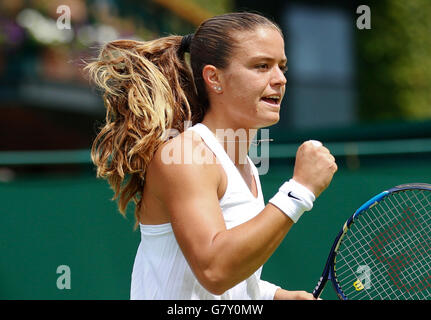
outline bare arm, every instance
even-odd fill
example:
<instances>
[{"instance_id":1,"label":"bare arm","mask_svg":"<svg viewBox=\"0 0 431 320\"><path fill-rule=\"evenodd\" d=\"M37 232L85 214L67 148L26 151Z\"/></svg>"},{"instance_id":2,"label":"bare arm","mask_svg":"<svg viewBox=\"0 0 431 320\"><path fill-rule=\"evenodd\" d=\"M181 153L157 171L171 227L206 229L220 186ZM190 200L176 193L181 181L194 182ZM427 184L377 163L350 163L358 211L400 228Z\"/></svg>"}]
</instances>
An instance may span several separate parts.
<instances>
[{"instance_id":1,"label":"bare arm","mask_svg":"<svg viewBox=\"0 0 431 320\"><path fill-rule=\"evenodd\" d=\"M217 194L217 190L220 180L216 165L200 164L179 164L167 165L163 163L160 151L157 151L152 167L147 171L158 178L151 191L165 205L165 209L169 216L177 240L190 266L200 283L209 291L215 294L221 294L238 283L246 279L265 263L281 242L293 224L292 220L274 205L269 204L254 218L243 224L229 230L226 229ZM320 162L325 162L325 157L316 155ZM332 177L333 172L325 175ZM180 143L178 139L173 143ZM306 150L306 154L311 152Z\"/></svg>"}]
</instances>

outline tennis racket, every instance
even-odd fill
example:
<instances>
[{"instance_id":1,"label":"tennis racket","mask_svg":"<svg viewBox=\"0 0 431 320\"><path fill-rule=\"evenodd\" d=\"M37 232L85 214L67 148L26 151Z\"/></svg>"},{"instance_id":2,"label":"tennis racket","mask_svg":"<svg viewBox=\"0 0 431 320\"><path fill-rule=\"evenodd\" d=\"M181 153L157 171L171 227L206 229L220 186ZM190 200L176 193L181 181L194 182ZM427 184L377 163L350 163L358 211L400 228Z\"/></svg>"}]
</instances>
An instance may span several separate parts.
<instances>
[{"instance_id":1,"label":"tennis racket","mask_svg":"<svg viewBox=\"0 0 431 320\"><path fill-rule=\"evenodd\" d=\"M362 205L346 222L334 241L322 275L313 292L314 297L318 298L322 292L328 280L330 279L339 298L345 300L431 300L431 184L413 183L398 186L378 194Z\"/></svg>"}]
</instances>

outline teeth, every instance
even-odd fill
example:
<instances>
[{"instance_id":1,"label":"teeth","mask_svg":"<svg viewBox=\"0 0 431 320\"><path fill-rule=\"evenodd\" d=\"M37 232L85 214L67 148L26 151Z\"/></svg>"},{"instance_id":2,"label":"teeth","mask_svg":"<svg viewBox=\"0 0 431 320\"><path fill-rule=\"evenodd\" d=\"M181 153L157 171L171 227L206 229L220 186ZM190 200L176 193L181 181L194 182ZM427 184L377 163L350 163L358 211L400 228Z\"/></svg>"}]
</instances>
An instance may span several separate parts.
<instances>
[{"instance_id":1,"label":"teeth","mask_svg":"<svg viewBox=\"0 0 431 320\"><path fill-rule=\"evenodd\" d=\"M266 98L279 100L280 98L280 96L277 96L273 95L275 96L270 96L266 97Z\"/></svg>"}]
</instances>

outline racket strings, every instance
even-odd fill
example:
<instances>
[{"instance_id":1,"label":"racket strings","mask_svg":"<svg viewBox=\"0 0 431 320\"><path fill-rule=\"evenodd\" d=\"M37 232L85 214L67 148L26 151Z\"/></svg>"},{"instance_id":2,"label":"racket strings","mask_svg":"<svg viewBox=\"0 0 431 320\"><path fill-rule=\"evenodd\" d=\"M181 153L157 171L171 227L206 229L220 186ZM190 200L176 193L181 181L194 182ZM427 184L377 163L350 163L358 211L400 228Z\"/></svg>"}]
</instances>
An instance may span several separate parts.
<instances>
[{"instance_id":1,"label":"racket strings","mask_svg":"<svg viewBox=\"0 0 431 320\"><path fill-rule=\"evenodd\" d=\"M371 221L374 223L365 224L365 229L367 229L367 227L371 227L371 229L375 230L379 230L381 227L381 225L377 226L375 222L376 221L376 212L375 214L372 209L369 214L373 216ZM386 209L381 212L383 207L383 203L382 202L382 207L375 207L374 211L378 212L377 215L378 216L382 217L384 214L385 210L387 210L391 211L390 209ZM384 279L383 274L380 269L376 269L378 270L380 274L377 274L377 279ZM390 295L389 294L386 289L385 291L385 286L382 286L383 290L383 291L386 295ZM367 252L366 250L367 248L362 245L363 246L360 246L363 251L363 252ZM365 238L363 234L360 229L358 229L361 234L360 235L363 239ZM394 221L389 219L388 223L394 223ZM370 261L370 256L368 256L368 261ZM401 204L398 200L398 204L401 205ZM375 272L374 271L374 276L376 276ZM393 204L391 204L391 205L393 209ZM393 255L396 252L392 252ZM390 286L387 287L390 288ZM405 202L407 201L402 201Z\"/></svg>"},{"instance_id":2,"label":"racket strings","mask_svg":"<svg viewBox=\"0 0 431 320\"><path fill-rule=\"evenodd\" d=\"M377 270L378 275L373 271L373 275L369 274L366 280L374 282L376 278L379 279L386 279L383 276L382 270L375 268L373 259L368 248L368 244L372 239L370 234L370 230L376 230L377 226L375 224L373 219L367 220L365 224L359 225L356 223L351 227L356 229L349 233L344 241L337 256L337 278L342 282L345 293L350 299L355 299L359 292L358 288L352 286L351 288L347 285L348 283L353 284L358 280L358 275L357 271L360 266L366 266L369 270ZM388 295L387 286L379 284L383 289L383 291L376 292L381 297L382 294ZM368 295L368 299L374 299L369 290L363 291ZM350 278L344 279L347 275Z\"/></svg>"},{"instance_id":3,"label":"racket strings","mask_svg":"<svg viewBox=\"0 0 431 320\"><path fill-rule=\"evenodd\" d=\"M383 252L373 252L378 261L386 265L385 271L392 282L392 295L403 299L420 298L418 294L414 291L410 291L407 295L405 290L401 290L398 294L396 289L403 289L411 290L413 286L408 286L412 279L402 279L402 275L415 274L405 268L410 266L413 267L412 261L418 259L417 251L415 247L417 243L422 243L422 239L418 239L417 235L421 233L417 229L419 224L411 211L409 203L406 205L405 201L400 202L396 195L392 199L388 197L389 206L398 209L398 215L401 215L401 219L396 222L389 230L388 237L382 245ZM377 235L372 246L378 247L375 243L376 239L386 233L384 232ZM406 248L404 242L412 243L413 245ZM403 209L402 213L399 208ZM393 286L395 284L396 290Z\"/></svg>"},{"instance_id":4,"label":"racket strings","mask_svg":"<svg viewBox=\"0 0 431 320\"><path fill-rule=\"evenodd\" d=\"M430 270L429 260L420 258L426 255L430 248L430 240L428 236L430 230L430 226L429 221L422 221L418 226L423 228L411 234L412 235L411 239L413 243L411 247L411 255L407 256L410 260L414 262L409 264L407 268L412 268L417 265L417 267L424 271ZM418 214L418 220L423 217L430 218L424 214ZM424 206L418 210L414 205L414 209L418 212L422 209L424 209ZM412 272L407 272L407 274L415 274ZM421 273L417 273L418 276ZM426 263L425 265L421 263Z\"/></svg>"},{"instance_id":5,"label":"racket strings","mask_svg":"<svg viewBox=\"0 0 431 320\"><path fill-rule=\"evenodd\" d=\"M429 236L431 229L431 192L423 190L409 190L391 194L379 203L361 214L344 237L340 245L336 259L336 277L346 296L350 299L426 299L430 297L431 276L430 272L431 268L430 263L431 240Z\"/></svg>"},{"instance_id":6,"label":"racket strings","mask_svg":"<svg viewBox=\"0 0 431 320\"><path fill-rule=\"evenodd\" d=\"M418 198L416 193L412 193L416 202L412 202L413 212L416 213L414 218L416 223L412 229L407 235L405 241L410 243L410 247L402 249L401 244L397 246L399 254L393 264L395 264L393 272L397 279L393 279L396 286L404 292L410 292L411 295L420 298L422 293L418 293L430 286L429 279L430 261L429 257L430 243L430 239L428 235L430 230L430 217L425 213L426 206L429 206L429 201L425 198L427 204L418 208L416 204L423 201ZM397 205L401 205L397 197L393 197ZM404 279L400 278L404 274Z\"/></svg>"},{"instance_id":7,"label":"racket strings","mask_svg":"<svg viewBox=\"0 0 431 320\"><path fill-rule=\"evenodd\" d=\"M401 298L421 298L416 291L409 291L415 287L410 285L411 281L417 281L417 279L413 279L402 278L403 275L414 275L421 276L420 272L413 272L407 268L414 268L418 262L423 261L418 254L419 250L423 243L428 244L425 246L429 247L428 241L422 237L417 237L424 234L424 230L418 230L418 227L425 226L417 220L424 216L423 214L418 214L422 208L419 209L414 202L408 202L411 198L410 196L400 200L400 196L395 194L394 197L388 197L389 206L397 209L398 215L403 215L401 221L406 223L397 223L397 229L395 233L395 239L386 248L386 256L382 256L380 261L387 264L388 274L396 288L401 290ZM410 247L406 247L405 243L411 243ZM412 206L416 215L411 211ZM429 227L429 222L424 225Z\"/></svg>"}]
</instances>

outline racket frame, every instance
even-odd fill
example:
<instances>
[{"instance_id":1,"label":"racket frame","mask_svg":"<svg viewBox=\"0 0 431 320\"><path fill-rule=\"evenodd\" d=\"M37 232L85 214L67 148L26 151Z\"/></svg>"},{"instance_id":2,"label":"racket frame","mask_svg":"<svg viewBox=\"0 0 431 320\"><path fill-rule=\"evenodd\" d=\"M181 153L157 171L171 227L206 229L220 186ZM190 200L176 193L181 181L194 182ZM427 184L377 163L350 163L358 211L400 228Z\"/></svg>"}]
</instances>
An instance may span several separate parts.
<instances>
[{"instance_id":1,"label":"racket frame","mask_svg":"<svg viewBox=\"0 0 431 320\"><path fill-rule=\"evenodd\" d=\"M423 183L411 183L400 185L382 192L373 197L356 210L354 214L347 220L339 232L334 241L329 254L322 274L317 284L312 293L315 298L319 298L328 280L330 280L339 299L344 300L348 300L338 282L336 276L334 266L336 263L336 256L340 245L344 237L356 219L365 211L377 204L390 194L396 192L413 189L431 190L431 185Z\"/></svg>"}]
</instances>

